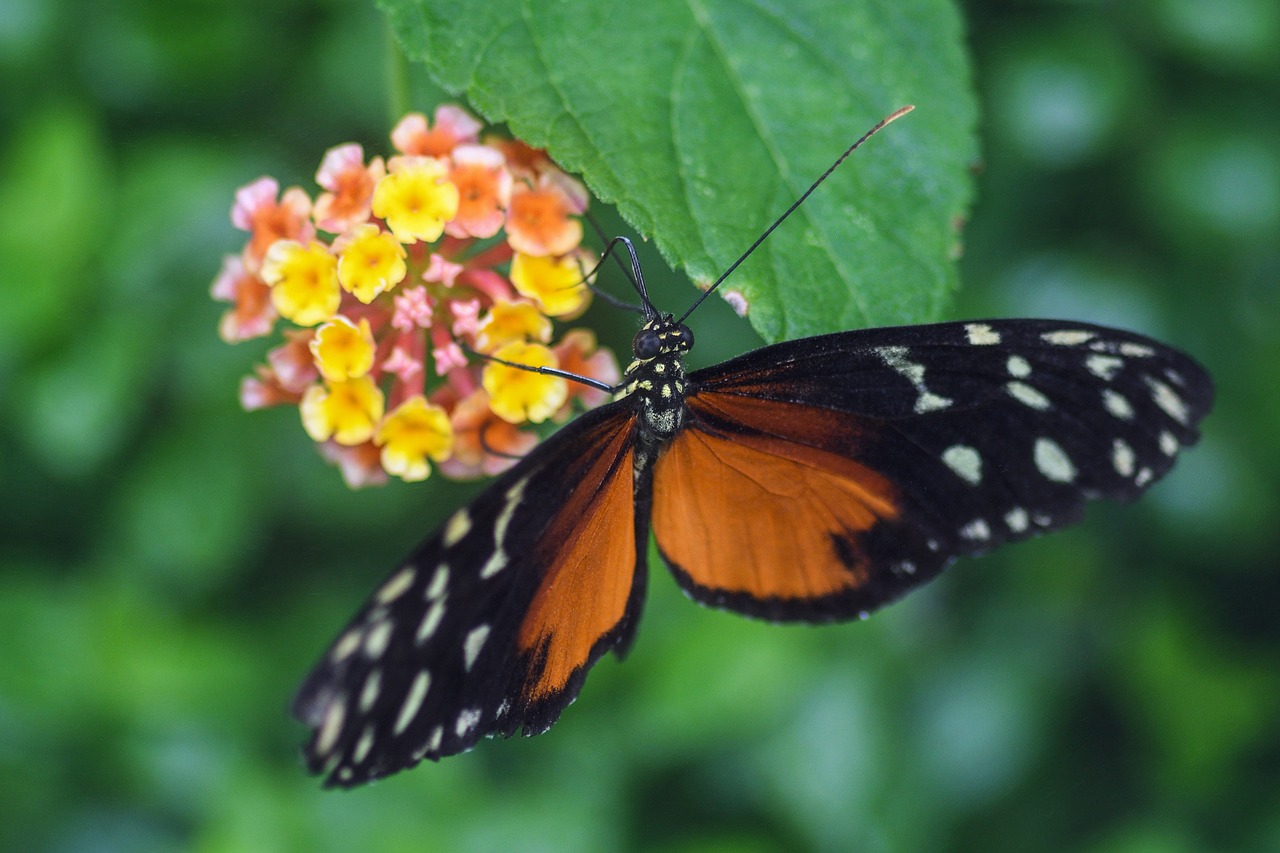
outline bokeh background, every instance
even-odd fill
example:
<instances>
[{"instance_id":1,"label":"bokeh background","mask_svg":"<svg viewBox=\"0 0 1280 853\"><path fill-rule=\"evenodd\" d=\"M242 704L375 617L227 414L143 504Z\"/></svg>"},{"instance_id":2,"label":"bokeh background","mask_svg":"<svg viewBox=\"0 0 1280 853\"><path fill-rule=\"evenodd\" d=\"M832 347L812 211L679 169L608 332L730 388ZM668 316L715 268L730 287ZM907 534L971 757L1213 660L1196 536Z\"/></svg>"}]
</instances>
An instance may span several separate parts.
<instances>
[{"instance_id":1,"label":"bokeh background","mask_svg":"<svg viewBox=\"0 0 1280 853\"><path fill-rule=\"evenodd\" d=\"M306 186L324 147L353 138L381 151L391 122L387 34L370 6L343 2L81 3L70 0L5 0L0 18L0 850L25 851L544 851L1049 850L1133 853L1280 849L1280 226L1280 7L1272 0L1143 0L1129 3L972 0L965 5L983 109L984 162L962 265L966 287L950 316L1058 314L1131 327L1180 344L1209 365L1221 389L1202 444L1145 500L1130 508L1096 507L1083 527L972 562L866 623L817 629L769 627L690 606L658 570L638 644L625 666L601 662L578 702L548 736L499 742L352 793L321 792L295 756L303 732L284 712L297 678L382 572L469 491L443 482L350 493L316 457L291 411L241 414L234 389L261 351L219 343L207 290L222 255L240 245L227 217L233 189L265 172ZM719 307L699 316L699 358L715 361L753 345L745 326ZM686 304L689 286L653 259L648 266L660 304ZM624 346L628 331L606 312L588 317Z\"/></svg>"}]
</instances>

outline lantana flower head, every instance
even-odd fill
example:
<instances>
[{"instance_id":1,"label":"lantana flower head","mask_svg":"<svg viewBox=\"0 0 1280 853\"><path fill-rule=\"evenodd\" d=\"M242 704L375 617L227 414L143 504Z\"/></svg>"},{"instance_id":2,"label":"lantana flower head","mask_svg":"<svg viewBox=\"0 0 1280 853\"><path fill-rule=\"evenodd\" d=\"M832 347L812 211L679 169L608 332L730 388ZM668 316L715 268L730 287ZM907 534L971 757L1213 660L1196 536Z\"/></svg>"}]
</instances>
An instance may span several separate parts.
<instances>
[{"instance_id":1,"label":"lantana flower head","mask_svg":"<svg viewBox=\"0 0 1280 853\"><path fill-rule=\"evenodd\" d=\"M482 124L464 110L452 105L439 108L430 121L422 114L407 115L392 131L393 156L386 160L354 143L331 146L316 171L316 199L297 186L283 191L272 178L260 178L236 192L232 223L250 234L242 253L227 258L210 291L214 298L231 304L219 323L219 335L230 343L280 332L284 338L240 385L243 407L297 406L303 428L353 488L381 483L390 475L407 480L422 480L434 470L456 479L493 475L509 467L540 440L535 425L607 401L605 392L520 368L557 366L614 385L620 376L616 359L586 330L569 330L558 337L554 321L581 314L592 296L583 278L596 262L579 247L587 198L582 184L559 170L545 154L511 140L479 139Z\"/></svg>"}]
</instances>

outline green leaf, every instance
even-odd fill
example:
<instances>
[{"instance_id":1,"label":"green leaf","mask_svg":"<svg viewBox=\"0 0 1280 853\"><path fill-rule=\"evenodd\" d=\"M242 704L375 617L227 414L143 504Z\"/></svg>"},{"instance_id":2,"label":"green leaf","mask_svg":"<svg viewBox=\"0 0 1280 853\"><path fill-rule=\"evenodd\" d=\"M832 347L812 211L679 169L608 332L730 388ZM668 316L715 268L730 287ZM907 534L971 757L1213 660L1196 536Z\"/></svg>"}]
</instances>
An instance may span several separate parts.
<instances>
[{"instance_id":1,"label":"green leaf","mask_svg":"<svg viewBox=\"0 0 1280 853\"><path fill-rule=\"evenodd\" d=\"M918 110L877 136L838 171L721 289L744 294L754 328L771 340L862 326L926 320L938 316L956 279L957 230L971 197L970 167L976 156L974 103L958 14L948 0L798 0L784 4L735 0L617 4L496 0L482 4L452 0L379 0L408 56L419 61L445 90L463 96L491 122L505 122L523 141L546 148L565 169L581 174L597 197L618 207L624 217L699 285L711 283L861 133L898 107L912 102Z\"/></svg>"}]
</instances>

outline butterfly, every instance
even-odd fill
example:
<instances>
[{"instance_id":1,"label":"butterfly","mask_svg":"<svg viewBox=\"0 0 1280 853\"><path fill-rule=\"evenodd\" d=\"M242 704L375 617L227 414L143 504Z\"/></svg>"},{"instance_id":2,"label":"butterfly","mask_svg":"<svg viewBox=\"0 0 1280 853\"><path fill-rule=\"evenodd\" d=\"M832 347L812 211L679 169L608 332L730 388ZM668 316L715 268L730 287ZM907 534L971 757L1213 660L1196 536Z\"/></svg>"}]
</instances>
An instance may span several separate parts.
<instances>
[{"instance_id":1,"label":"butterfly","mask_svg":"<svg viewBox=\"0 0 1280 853\"><path fill-rule=\"evenodd\" d=\"M650 533L681 589L701 604L775 622L825 622L861 618L941 573L952 561L1074 523L1090 499L1134 500L1170 469L1181 449L1195 443L1214 394L1208 374L1187 355L1142 335L1085 323L1030 319L984 320L849 331L783 342L692 373L683 366L694 337L683 319L656 311L644 297L645 318L615 401L584 414L557 432L453 514L381 583L307 676L293 701L293 714L313 731L303 751L308 768L332 785L349 787L472 748L483 736L544 733L577 696L590 669L606 652L625 655L635 636L645 589Z\"/></svg>"}]
</instances>

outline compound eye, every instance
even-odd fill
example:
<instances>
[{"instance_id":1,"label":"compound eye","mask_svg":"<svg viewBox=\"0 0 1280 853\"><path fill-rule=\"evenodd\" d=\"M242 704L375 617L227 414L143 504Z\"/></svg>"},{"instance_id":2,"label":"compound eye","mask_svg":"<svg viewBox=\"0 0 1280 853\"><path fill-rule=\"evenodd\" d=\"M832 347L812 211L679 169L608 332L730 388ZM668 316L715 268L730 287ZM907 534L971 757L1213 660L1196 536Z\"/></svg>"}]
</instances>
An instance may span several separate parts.
<instances>
[{"instance_id":1,"label":"compound eye","mask_svg":"<svg viewBox=\"0 0 1280 853\"><path fill-rule=\"evenodd\" d=\"M692 331L687 326L680 326L677 331L677 336L681 349L686 351L691 349L694 344L694 339Z\"/></svg>"},{"instance_id":2,"label":"compound eye","mask_svg":"<svg viewBox=\"0 0 1280 853\"><path fill-rule=\"evenodd\" d=\"M661 351L661 341L657 332L651 329L642 329L635 337L633 341L633 352L637 359L648 360L657 356Z\"/></svg>"}]
</instances>

